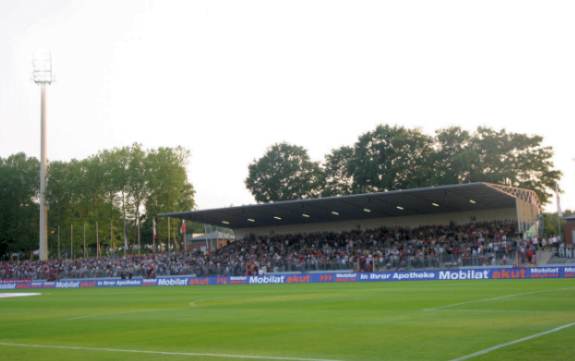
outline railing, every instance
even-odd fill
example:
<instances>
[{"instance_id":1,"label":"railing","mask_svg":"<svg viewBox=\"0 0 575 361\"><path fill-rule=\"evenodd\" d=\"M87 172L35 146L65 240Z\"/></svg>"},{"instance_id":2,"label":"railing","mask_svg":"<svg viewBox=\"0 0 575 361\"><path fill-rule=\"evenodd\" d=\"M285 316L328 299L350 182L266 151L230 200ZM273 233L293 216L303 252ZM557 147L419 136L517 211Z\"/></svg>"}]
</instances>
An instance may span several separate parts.
<instances>
[{"instance_id":1,"label":"railing","mask_svg":"<svg viewBox=\"0 0 575 361\"><path fill-rule=\"evenodd\" d=\"M374 258L375 262L369 263L363 257L339 258L304 257L300 259L288 259L272 260L259 265L258 271L268 273L351 270L364 272L443 268L521 265L531 265L535 263L535 259L528 260L525 256L516 256L515 252L492 252L479 255L458 255L446 254L435 256L391 256ZM153 274L144 266L138 264L134 266L100 269L90 269L80 268L73 270L52 269L48 271L38 270L7 274L0 273L0 278L41 278L45 279L58 278L117 277L129 278L134 277L149 277L173 275L192 275L203 276L222 275L229 276L246 274L246 263L236 261L225 264L199 263L187 259L159 264ZM570 249L569 257L573 258L574 254L573 249Z\"/></svg>"},{"instance_id":2,"label":"railing","mask_svg":"<svg viewBox=\"0 0 575 361\"><path fill-rule=\"evenodd\" d=\"M370 271L375 270L379 271L409 269L436 268L449 268L460 267L510 265L515 263L516 259L515 254L501 253L490 253L476 256L454 255L426 256L416 256L398 257L394 256L375 259L374 267L370 264L354 259L350 261L341 262L333 261L324 262L315 260L289 261L282 261L273 263L271 269L265 271L272 272L298 272L321 271L352 269L358 271ZM525 259L518 261L522 264L530 263Z\"/></svg>"},{"instance_id":3,"label":"railing","mask_svg":"<svg viewBox=\"0 0 575 361\"><path fill-rule=\"evenodd\" d=\"M567 258L571 259L575 258L575 248L571 247L557 247L555 251L555 255L558 257L563 258Z\"/></svg>"}]
</instances>

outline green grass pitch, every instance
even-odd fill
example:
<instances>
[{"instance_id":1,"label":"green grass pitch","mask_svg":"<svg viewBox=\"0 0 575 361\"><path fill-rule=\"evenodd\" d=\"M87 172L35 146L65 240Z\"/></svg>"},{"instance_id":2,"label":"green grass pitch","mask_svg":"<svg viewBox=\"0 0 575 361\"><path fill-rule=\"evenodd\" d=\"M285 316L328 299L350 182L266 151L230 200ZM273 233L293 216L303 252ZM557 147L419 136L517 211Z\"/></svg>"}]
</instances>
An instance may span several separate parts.
<instances>
[{"instance_id":1,"label":"green grass pitch","mask_svg":"<svg viewBox=\"0 0 575 361\"><path fill-rule=\"evenodd\" d=\"M395 361L437 360L449 361L498 345L575 322L575 279L519 280L320 284L241 286L207 286L201 287L41 290L42 296L0 299L0 361L30 360L57 361L125 360L152 361L160 360L189 361L249 360L246 356L261 356L257 360L288 360L314 359L352 361L386 360ZM550 361L575 359L575 326L508 346L469 359L479 361L493 360Z\"/></svg>"}]
</instances>

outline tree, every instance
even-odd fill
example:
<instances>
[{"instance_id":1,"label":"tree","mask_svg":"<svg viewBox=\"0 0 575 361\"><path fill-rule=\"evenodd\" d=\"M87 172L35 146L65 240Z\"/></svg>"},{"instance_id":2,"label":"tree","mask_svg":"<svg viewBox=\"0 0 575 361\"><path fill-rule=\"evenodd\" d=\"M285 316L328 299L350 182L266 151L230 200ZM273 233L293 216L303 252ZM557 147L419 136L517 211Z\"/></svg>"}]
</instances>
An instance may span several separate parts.
<instances>
[{"instance_id":1,"label":"tree","mask_svg":"<svg viewBox=\"0 0 575 361\"><path fill-rule=\"evenodd\" d=\"M355 144L352 157L348 163L348 173L353 179L352 189L354 193L372 192L410 188L427 185L431 175L430 162L433 150L433 139L417 129L408 129L403 127L380 125L375 130L361 135Z\"/></svg>"},{"instance_id":2,"label":"tree","mask_svg":"<svg viewBox=\"0 0 575 361\"><path fill-rule=\"evenodd\" d=\"M28 157L23 153L18 153L4 159L0 157L0 257L9 252L30 251L38 248L38 211L37 198L39 175L39 163L37 159Z\"/></svg>"},{"instance_id":3,"label":"tree","mask_svg":"<svg viewBox=\"0 0 575 361\"><path fill-rule=\"evenodd\" d=\"M145 225L148 229L147 233L151 234L152 220L160 213L174 211L184 211L192 209L195 205L194 200L194 196L195 192L193 186L188 182L185 166L190 155L188 151L181 147L171 148L161 147L148 153L145 163L148 192L146 204L146 221ZM166 239L171 236L167 234L167 227L163 226L158 222L158 237L161 239ZM170 230L173 232L178 229L176 225Z\"/></svg>"},{"instance_id":4,"label":"tree","mask_svg":"<svg viewBox=\"0 0 575 361\"><path fill-rule=\"evenodd\" d=\"M86 226L86 242L88 249L96 248L96 223L98 223L101 244L107 237L103 237L105 229L109 229L108 224L117 223L120 218L120 212L109 198L106 192L106 186L108 182L107 172L103 171L104 165L97 155L80 160L72 160L68 162L56 161L50 164L48 174L48 180L49 226L52 239L50 243L54 255L56 250L57 229L61 228L61 245L69 245L71 226L76 231L74 253L83 254L83 245L80 241L84 235L83 230ZM64 254L68 254L70 247L62 247Z\"/></svg>"},{"instance_id":5,"label":"tree","mask_svg":"<svg viewBox=\"0 0 575 361\"><path fill-rule=\"evenodd\" d=\"M302 147L285 143L274 144L261 158L252 162L249 166L249 175L244 182L258 202L265 202L317 197L323 187L323 174L319 164L310 160L307 151Z\"/></svg>"},{"instance_id":6,"label":"tree","mask_svg":"<svg viewBox=\"0 0 575 361\"><path fill-rule=\"evenodd\" d=\"M560 219L557 212L549 213L545 212L547 213L543 213L543 217L544 229L543 233L545 237L556 236L559 234L559 223L561 223L561 230L564 231L566 223L562 218ZM562 215L562 217L567 217L575 214L575 211L569 210L565 210Z\"/></svg>"},{"instance_id":7,"label":"tree","mask_svg":"<svg viewBox=\"0 0 575 361\"><path fill-rule=\"evenodd\" d=\"M469 145L472 139L471 133L459 127L451 127L436 131L434 142L434 152L432 156L432 166L433 170L431 173L430 185L440 185L465 183L470 181L472 165L476 162L476 155Z\"/></svg>"},{"instance_id":8,"label":"tree","mask_svg":"<svg viewBox=\"0 0 575 361\"><path fill-rule=\"evenodd\" d=\"M325 185L322 191L322 196L331 196L351 194L353 187L353 178L349 171L350 168L349 163L353 157L354 151L352 147L344 146L333 150L330 154L326 155L324 165L325 181Z\"/></svg>"},{"instance_id":9,"label":"tree","mask_svg":"<svg viewBox=\"0 0 575 361\"><path fill-rule=\"evenodd\" d=\"M536 192L543 204L547 203L561 176L561 172L553 168L553 148L542 145L543 138L539 136L532 136L516 133L509 133L504 129L497 131L489 128L479 127L470 140L469 149L473 157L470 161L470 170L469 181L474 182L483 181L530 189Z\"/></svg>"},{"instance_id":10,"label":"tree","mask_svg":"<svg viewBox=\"0 0 575 361\"><path fill-rule=\"evenodd\" d=\"M141 232L151 234L151 220L161 212L190 210L194 205L194 189L187 179L186 168L190 153L180 147L145 150L138 143L131 146L102 151L95 155L81 160L59 161L51 162L48 171L47 197L49 208L49 243L52 256L56 255L57 240L59 227L63 254L69 254L72 226L74 231L74 254L82 255L84 228L86 229L86 243L88 250L95 249L97 238L104 248L116 245L123 228L126 242L135 238L140 244ZM39 162L34 158L28 158L23 154L17 154L4 159L0 157L0 257L11 251L31 251L37 248L38 219L37 196ZM164 228L160 235L168 238Z\"/></svg>"},{"instance_id":11,"label":"tree","mask_svg":"<svg viewBox=\"0 0 575 361\"><path fill-rule=\"evenodd\" d=\"M150 192L148 185L147 172L149 171L146 167L146 153L139 144L134 144L130 149L129 155L128 174L128 192L134 213L133 216L135 222L137 235L137 241L138 245L141 245L141 229L142 211L146 201L149 196Z\"/></svg>"},{"instance_id":12,"label":"tree","mask_svg":"<svg viewBox=\"0 0 575 361\"><path fill-rule=\"evenodd\" d=\"M555 169L552 161L553 149L542 145L542 137L480 127L471 133L459 127L452 127L438 130L432 138L419 130L381 124L373 130L360 136L353 147L345 146L334 150L326 156L323 167L310 161L305 149L283 143L272 146L264 156L250 164L246 185L258 202L343 194L374 192L428 186L478 182L490 182L534 190L544 205L548 201L562 173Z\"/></svg>"},{"instance_id":13,"label":"tree","mask_svg":"<svg viewBox=\"0 0 575 361\"><path fill-rule=\"evenodd\" d=\"M132 203L131 204L128 194L129 184L130 148L126 147L113 149L109 154L110 158L109 163L112 170L112 183L117 195L116 199L119 204L122 214L122 227L123 249L124 253L126 253L129 245L128 236L128 214L133 212Z\"/></svg>"},{"instance_id":14,"label":"tree","mask_svg":"<svg viewBox=\"0 0 575 361\"><path fill-rule=\"evenodd\" d=\"M325 165L326 185L323 195L341 194L358 193L426 186L454 184L473 182L490 182L534 190L544 205L548 201L562 173L555 169L552 161L553 149L542 145L542 137L509 132L482 127L471 133L459 127L454 127L438 130L432 139L418 130L384 125L360 136L352 150L344 147L327 156Z\"/></svg>"},{"instance_id":15,"label":"tree","mask_svg":"<svg viewBox=\"0 0 575 361\"><path fill-rule=\"evenodd\" d=\"M121 191L124 187L126 181L125 172L119 164L121 156L118 148L110 150L105 150L100 152L95 156L100 175L99 177L100 181L102 195L106 198L105 207L102 211L109 216L108 219L104 219L100 225L101 229L110 230L103 232L104 237L107 241L109 247L114 248L119 224L124 224L124 215L123 204L121 195Z\"/></svg>"}]
</instances>

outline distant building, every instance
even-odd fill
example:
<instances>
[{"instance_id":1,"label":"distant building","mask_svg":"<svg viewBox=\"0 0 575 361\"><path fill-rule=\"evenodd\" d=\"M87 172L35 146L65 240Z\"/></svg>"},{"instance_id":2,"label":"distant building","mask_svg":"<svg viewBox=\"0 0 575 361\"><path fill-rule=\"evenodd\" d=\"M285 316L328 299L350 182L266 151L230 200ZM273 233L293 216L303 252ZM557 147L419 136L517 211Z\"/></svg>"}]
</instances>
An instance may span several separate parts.
<instances>
[{"instance_id":1,"label":"distant building","mask_svg":"<svg viewBox=\"0 0 575 361\"><path fill-rule=\"evenodd\" d=\"M566 222L564 232L564 239L566 244L570 244L572 245L574 244L575 236L575 215L574 215L563 218Z\"/></svg>"}]
</instances>

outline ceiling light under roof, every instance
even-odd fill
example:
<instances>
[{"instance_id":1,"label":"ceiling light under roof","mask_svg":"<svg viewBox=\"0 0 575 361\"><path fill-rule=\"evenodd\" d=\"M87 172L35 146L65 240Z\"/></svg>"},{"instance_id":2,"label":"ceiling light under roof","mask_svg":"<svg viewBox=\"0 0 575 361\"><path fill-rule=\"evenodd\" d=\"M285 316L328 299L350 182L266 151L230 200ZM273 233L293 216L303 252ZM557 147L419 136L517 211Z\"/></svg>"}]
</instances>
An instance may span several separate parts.
<instances>
[{"instance_id":1,"label":"ceiling light under roof","mask_svg":"<svg viewBox=\"0 0 575 361\"><path fill-rule=\"evenodd\" d=\"M278 216L274 216L273 218L280 221L282 220L282 218Z\"/></svg>"},{"instance_id":2,"label":"ceiling light under roof","mask_svg":"<svg viewBox=\"0 0 575 361\"><path fill-rule=\"evenodd\" d=\"M403 211L404 209L404 207L398 205L397 207L396 205L396 209Z\"/></svg>"},{"instance_id":3,"label":"ceiling light under roof","mask_svg":"<svg viewBox=\"0 0 575 361\"><path fill-rule=\"evenodd\" d=\"M339 216L339 212L335 211L331 211L331 214L335 216Z\"/></svg>"},{"instance_id":4,"label":"ceiling light under roof","mask_svg":"<svg viewBox=\"0 0 575 361\"><path fill-rule=\"evenodd\" d=\"M436 207L440 207L440 205L438 203L434 202L432 202L432 206Z\"/></svg>"},{"instance_id":5,"label":"ceiling light under roof","mask_svg":"<svg viewBox=\"0 0 575 361\"><path fill-rule=\"evenodd\" d=\"M247 221L253 223L255 223L255 219L251 218L248 218Z\"/></svg>"},{"instance_id":6,"label":"ceiling light under roof","mask_svg":"<svg viewBox=\"0 0 575 361\"><path fill-rule=\"evenodd\" d=\"M226 220L222 220L222 222L221 223L225 225L229 225L230 223L230 222Z\"/></svg>"},{"instance_id":7,"label":"ceiling light under roof","mask_svg":"<svg viewBox=\"0 0 575 361\"><path fill-rule=\"evenodd\" d=\"M368 208L364 208L363 211L366 213L370 213L371 211L372 210Z\"/></svg>"},{"instance_id":8,"label":"ceiling light under roof","mask_svg":"<svg viewBox=\"0 0 575 361\"><path fill-rule=\"evenodd\" d=\"M302 217L306 218L310 218L311 216L310 215L306 213L302 213Z\"/></svg>"},{"instance_id":9,"label":"ceiling light under roof","mask_svg":"<svg viewBox=\"0 0 575 361\"><path fill-rule=\"evenodd\" d=\"M473 199L471 199L470 198L469 203L474 204L478 203Z\"/></svg>"}]
</instances>

